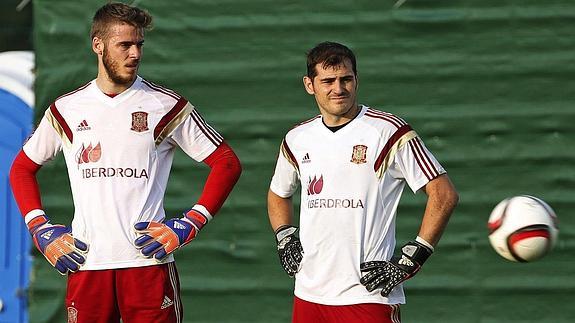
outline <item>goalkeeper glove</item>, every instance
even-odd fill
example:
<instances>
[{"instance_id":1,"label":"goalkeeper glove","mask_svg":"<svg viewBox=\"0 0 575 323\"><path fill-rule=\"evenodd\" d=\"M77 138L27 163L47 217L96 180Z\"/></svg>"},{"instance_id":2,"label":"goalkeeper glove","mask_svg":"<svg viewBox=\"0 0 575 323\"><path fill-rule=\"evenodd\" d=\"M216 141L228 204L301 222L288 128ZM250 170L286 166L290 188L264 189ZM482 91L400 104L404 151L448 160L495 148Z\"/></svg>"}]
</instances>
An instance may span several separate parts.
<instances>
[{"instance_id":1,"label":"goalkeeper glove","mask_svg":"<svg viewBox=\"0 0 575 323\"><path fill-rule=\"evenodd\" d=\"M85 255L88 250L88 245L80 240L73 237L71 229L63 225L54 225L50 224L48 219L44 214L35 218L28 223L29 230L32 236L35 245L53 267L55 267L63 276L69 272L76 272L85 262Z\"/></svg>"},{"instance_id":2,"label":"goalkeeper glove","mask_svg":"<svg viewBox=\"0 0 575 323\"><path fill-rule=\"evenodd\" d=\"M292 278L299 270L299 267L303 257L303 249L299 238L295 235L298 229L296 226L284 225L276 230L276 235L277 249L281 264L285 272Z\"/></svg>"},{"instance_id":3,"label":"goalkeeper glove","mask_svg":"<svg viewBox=\"0 0 575 323\"><path fill-rule=\"evenodd\" d=\"M153 256L159 263L161 261L177 249L189 243L195 238L197 234L211 218L211 216L207 216L194 209L189 209L182 218L176 219L170 219L162 223L158 222L139 222L134 225L136 232L139 236L135 241L136 247L141 249L140 251L144 256L149 258Z\"/></svg>"},{"instance_id":4,"label":"goalkeeper glove","mask_svg":"<svg viewBox=\"0 0 575 323\"><path fill-rule=\"evenodd\" d=\"M432 249L417 241L410 241L401 248L402 253L400 257L394 256L390 261L373 261L362 263L359 269L366 274L360 279L360 283L365 286L367 290L371 292L377 288L382 287L381 295L385 297L398 285L415 275L420 269L423 264L433 252Z\"/></svg>"}]
</instances>

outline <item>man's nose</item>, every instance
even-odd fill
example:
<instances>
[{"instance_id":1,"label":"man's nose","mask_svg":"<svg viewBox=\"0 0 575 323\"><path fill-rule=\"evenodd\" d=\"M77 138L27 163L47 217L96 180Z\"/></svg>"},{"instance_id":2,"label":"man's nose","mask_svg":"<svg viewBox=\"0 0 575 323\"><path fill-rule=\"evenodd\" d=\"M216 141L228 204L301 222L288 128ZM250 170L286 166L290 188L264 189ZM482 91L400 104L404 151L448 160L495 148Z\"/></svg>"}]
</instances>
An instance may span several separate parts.
<instances>
[{"instance_id":1,"label":"man's nose","mask_svg":"<svg viewBox=\"0 0 575 323\"><path fill-rule=\"evenodd\" d=\"M343 81L338 80L337 79L335 83L334 81L334 92L339 93L341 93L345 92L345 85Z\"/></svg>"},{"instance_id":2,"label":"man's nose","mask_svg":"<svg viewBox=\"0 0 575 323\"><path fill-rule=\"evenodd\" d=\"M137 46L138 45L134 45L130 47L130 49L129 54L130 58L136 59L140 59L142 51L141 47Z\"/></svg>"}]
</instances>

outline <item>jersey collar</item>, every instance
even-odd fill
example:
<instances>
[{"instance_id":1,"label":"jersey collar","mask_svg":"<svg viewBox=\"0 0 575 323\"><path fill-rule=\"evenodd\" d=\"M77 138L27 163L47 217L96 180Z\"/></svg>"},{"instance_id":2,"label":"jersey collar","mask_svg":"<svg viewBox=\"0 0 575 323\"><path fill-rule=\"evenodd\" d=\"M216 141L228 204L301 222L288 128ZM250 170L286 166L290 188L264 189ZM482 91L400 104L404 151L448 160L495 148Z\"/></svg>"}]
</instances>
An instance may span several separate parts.
<instances>
[{"instance_id":1,"label":"jersey collar","mask_svg":"<svg viewBox=\"0 0 575 323\"><path fill-rule=\"evenodd\" d=\"M98 99L99 100L109 106L113 107L117 106L126 100L134 95L141 86L142 80L140 76L137 77L133 84L127 89L121 93L113 97L111 97L102 92L98 87L95 79L91 82L91 86L92 90L95 94Z\"/></svg>"}]
</instances>

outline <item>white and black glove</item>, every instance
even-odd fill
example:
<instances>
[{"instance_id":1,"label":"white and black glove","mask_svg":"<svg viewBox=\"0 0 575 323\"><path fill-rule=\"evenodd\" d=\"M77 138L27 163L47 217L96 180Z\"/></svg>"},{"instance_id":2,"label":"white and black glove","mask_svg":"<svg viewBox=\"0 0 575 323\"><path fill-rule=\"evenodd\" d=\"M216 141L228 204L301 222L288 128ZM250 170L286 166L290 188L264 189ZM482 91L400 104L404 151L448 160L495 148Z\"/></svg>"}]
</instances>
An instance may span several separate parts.
<instances>
[{"instance_id":1,"label":"white and black glove","mask_svg":"<svg viewBox=\"0 0 575 323\"><path fill-rule=\"evenodd\" d=\"M280 227L276 231L276 238L278 254L280 259L280 262L285 272L292 278L299 270L299 266L303 257L303 249L300 240L296 235L298 228L290 225L285 225Z\"/></svg>"},{"instance_id":2,"label":"white and black glove","mask_svg":"<svg viewBox=\"0 0 575 323\"><path fill-rule=\"evenodd\" d=\"M401 248L402 256L394 256L388 261L375 261L365 262L360 265L360 269L365 275L360 279L360 283L365 286L369 292L381 287L381 295L385 297L398 285L404 281L414 276L429 257L432 254L433 250L427 246L417 241L410 241Z\"/></svg>"}]
</instances>

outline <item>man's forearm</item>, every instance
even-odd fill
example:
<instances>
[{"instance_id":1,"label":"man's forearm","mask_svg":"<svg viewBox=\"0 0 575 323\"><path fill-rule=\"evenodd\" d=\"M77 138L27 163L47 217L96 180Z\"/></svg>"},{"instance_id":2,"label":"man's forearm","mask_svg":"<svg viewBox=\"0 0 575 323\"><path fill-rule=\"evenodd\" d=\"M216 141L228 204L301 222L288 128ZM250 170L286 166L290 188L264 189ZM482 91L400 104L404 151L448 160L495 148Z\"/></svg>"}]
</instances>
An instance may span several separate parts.
<instances>
[{"instance_id":1,"label":"man's forearm","mask_svg":"<svg viewBox=\"0 0 575 323\"><path fill-rule=\"evenodd\" d=\"M293 205L291 197L289 198L283 198L269 190L268 193L268 213L271 226L274 232L282 226L287 225L293 225Z\"/></svg>"},{"instance_id":2,"label":"man's forearm","mask_svg":"<svg viewBox=\"0 0 575 323\"><path fill-rule=\"evenodd\" d=\"M36 177L36 173L42 166L35 163L21 150L13 162L10 172L10 182L12 189L12 191L18 206L23 216L26 216L30 211L42 209L39 186Z\"/></svg>"},{"instance_id":3,"label":"man's forearm","mask_svg":"<svg viewBox=\"0 0 575 323\"><path fill-rule=\"evenodd\" d=\"M219 210L237 182L241 174L241 165L239 160L231 148L224 142L210 155L204 161L211 169L207 179L202 193L198 201L198 203L207 209L212 216Z\"/></svg>"},{"instance_id":4,"label":"man's forearm","mask_svg":"<svg viewBox=\"0 0 575 323\"><path fill-rule=\"evenodd\" d=\"M417 235L433 246L437 244L459 199L458 194L448 176L445 174L434 179L425 186L425 191L428 196L427 204L425 210L420 230Z\"/></svg>"}]
</instances>

